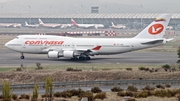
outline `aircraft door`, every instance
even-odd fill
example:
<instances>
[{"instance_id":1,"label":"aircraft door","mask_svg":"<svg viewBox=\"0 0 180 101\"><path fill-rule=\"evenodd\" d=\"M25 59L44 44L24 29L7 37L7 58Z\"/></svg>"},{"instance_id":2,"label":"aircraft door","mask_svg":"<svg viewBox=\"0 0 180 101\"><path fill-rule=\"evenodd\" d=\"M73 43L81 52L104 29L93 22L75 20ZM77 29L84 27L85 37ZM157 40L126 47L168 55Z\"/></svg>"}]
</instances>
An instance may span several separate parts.
<instances>
[{"instance_id":1,"label":"aircraft door","mask_svg":"<svg viewBox=\"0 0 180 101\"><path fill-rule=\"evenodd\" d=\"M26 49L28 45L26 41L28 40L22 40L25 42L22 42L22 48L25 49Z\"/></svg>"},{"instance_id":2,"label":"aircraft door","mask_svg":"<svg viewBox=\"0 0 180 101\"><path fill-rule=\"evenodd\" d=\"M76 44L74 43L72 43L71 46L74 50L76 48Z\"/></svg>"}]
</instances>

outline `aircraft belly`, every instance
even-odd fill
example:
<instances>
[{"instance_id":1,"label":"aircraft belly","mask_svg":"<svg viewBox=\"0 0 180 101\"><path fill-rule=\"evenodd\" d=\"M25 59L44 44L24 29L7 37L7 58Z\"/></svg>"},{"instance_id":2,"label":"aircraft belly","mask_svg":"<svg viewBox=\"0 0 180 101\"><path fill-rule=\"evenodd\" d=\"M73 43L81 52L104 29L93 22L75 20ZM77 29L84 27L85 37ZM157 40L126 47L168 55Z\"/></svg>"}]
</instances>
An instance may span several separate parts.
<instances>
[{"instance_id":1,"label":"aircraft belly","mask_svg":"<svg viewBox=\"0 0 180 101\"><path fill-rule=\"evenodd\" d=\"M98 54L117 54L131 51L131 47L103 47L102 49L98 51Z\"/></svg>"},{"instance_id":2,"label":"aircraft belly","mask_svg":"<svg viewBox=\"0 0 180 101\"><path fill-rule=\"evenodd\" d=\"M28 46L30 47L25 47L21 48L22 50L22 52L27 53L38 53L42 52L42 50L40 46Z\"/></svg>"}]
</instances>

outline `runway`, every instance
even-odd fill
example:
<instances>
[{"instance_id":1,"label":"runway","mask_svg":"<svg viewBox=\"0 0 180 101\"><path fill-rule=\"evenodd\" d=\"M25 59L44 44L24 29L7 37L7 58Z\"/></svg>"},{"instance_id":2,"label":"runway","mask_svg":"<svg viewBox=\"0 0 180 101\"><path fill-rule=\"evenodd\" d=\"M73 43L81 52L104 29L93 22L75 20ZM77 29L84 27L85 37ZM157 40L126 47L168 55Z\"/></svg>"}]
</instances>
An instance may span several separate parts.
<instances>
[{"instance_id":1,"label":"runway","mask_svg":"<svg viewBox=\"0 0 180 101\"><path fill-rule=\"evenodd\" d=\"M169 52L157 52L139 51L133 52L121 54L115 55L109 55L97 56L91 57L91 60L82 61L78 60L79 61L73 61L69 59L62 58L56 59L49 59L46 54L23 54L25 55L25 59L20 59L20 53L15 52L8 49L1 49L0 52L0 66L6 67L15 66L20 66L20 64L22 64L26 66L35 66L35 62L39 62L44 65L52 65L71 64L110 64L166 64L171 63L169 64L175 63L178 59L177 53Z\"/></svg>"}]
</instances>

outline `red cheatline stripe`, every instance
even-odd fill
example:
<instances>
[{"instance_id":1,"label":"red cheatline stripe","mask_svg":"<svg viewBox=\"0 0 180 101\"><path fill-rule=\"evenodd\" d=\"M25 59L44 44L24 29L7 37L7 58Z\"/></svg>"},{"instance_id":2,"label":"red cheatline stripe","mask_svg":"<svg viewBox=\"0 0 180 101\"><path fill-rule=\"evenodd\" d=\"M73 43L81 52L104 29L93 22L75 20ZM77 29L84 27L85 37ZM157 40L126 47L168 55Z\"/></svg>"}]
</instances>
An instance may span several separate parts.
<instances>
[{"instance_id":1,"label":"red cheatline stripe","mask_svg":"<svg viewBox=\"0 0 180 101\"><path fill-rule=\"evenodd\" d=\"M96 46L96 47L91 50L101 50L99 49L103 46Z\"/></svg>"}]
</instances>

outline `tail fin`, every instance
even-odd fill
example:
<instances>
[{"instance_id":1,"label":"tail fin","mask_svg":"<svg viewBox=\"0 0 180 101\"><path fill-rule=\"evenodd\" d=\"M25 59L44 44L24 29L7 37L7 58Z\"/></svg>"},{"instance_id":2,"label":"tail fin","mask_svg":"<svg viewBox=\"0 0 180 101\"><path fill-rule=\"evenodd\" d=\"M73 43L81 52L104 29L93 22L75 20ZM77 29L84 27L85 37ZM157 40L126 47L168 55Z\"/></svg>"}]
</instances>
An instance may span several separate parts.
<instances>
[{"instance_id":1,"label":"tail fin","mask_svg":"<svg viewBox=\"0 0 180 101\"><path fill-rule=\"evenodd\" d=\"M39 24L44 24L42 20L41 19L37 19L39 20Z\"/></svg>"},{"instance_id":2,"label":"tail fin","mask_svg":"<svg viewBox=\"0 0 180 101\"><path fill-rule=\"evenodd\" d=\"M25 20L25 24L27 27L28 24Z\"/></svg>"},{"instance_id":3,"label":"tail fin","mask_svg":"<svg viewBox=\"0 0 180 101\"><path fill-rule=\"evenodd\" d=\"M111 22L112 26L115 26L113 22Z\"/></svg>"},{"instance_id":4,"label":"tail fin","mask_svg":"<svg viewBox=\"0 0 180 101\"><path fill-rule=\"evenodd\" d=\"M170 20L171 16L171 14L163 14L161 15L157 18L149 25L136 36L133 38L162 38L164 36L166 29L167 26Z\"/></svg>"},{"instance_id":5,"label":"tail fin","mask_svg":"<svg viewBox=\"0 0 180 101\"><path fill-rule=\"evenodd\" d=\"M74 26L78 26L78 25L72 18L71 21Z\"/></svg>"}]
</instances>

